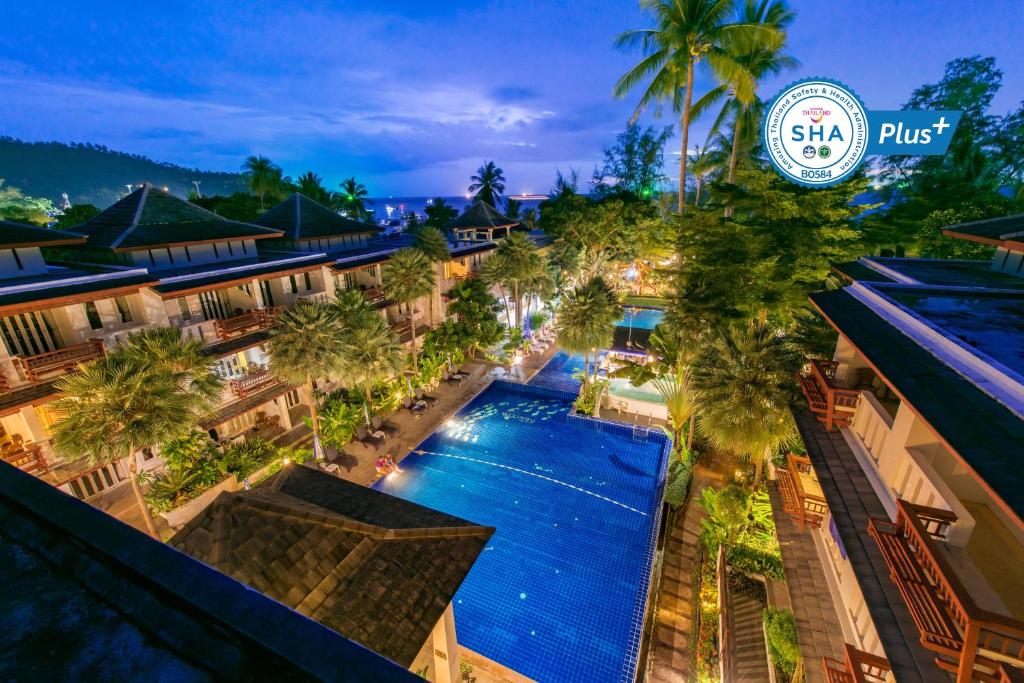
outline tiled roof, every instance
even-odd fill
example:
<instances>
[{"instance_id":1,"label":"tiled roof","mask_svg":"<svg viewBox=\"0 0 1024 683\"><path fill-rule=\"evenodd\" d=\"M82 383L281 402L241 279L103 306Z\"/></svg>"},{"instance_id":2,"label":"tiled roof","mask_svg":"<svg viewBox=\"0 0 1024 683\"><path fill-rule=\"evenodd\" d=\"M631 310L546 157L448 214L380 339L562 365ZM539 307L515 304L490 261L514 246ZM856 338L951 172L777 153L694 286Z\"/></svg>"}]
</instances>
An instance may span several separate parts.
<instances>
[{"instance_id":1,"label":"tiled roof","mask_svg":"<svg viewBox=\"0 0 1024 683\"><path fill-rule=\"evenodd\" d=\"M299 193L295 193L254 220L254 224L283 231L286 237L293 240L324 238L335 236L382 232L382 228L369 224L343 217L335 211Z\"/></svg>"},{"instance_id":2,"label":"tiled roof","mask_svg":"<svg viewBox=\"0 0 1024 683\"><path fill-rule=\"evenodd\" d=\"M281 232L260 226L226 219L146 183L146 184L73 230L88 237L87 247L123 251L173 245L241 239L256 239L281 236Z\"/></svg>"},{"instance_id":3,"label":"tiled roof","mask_svg":"<svg viewBox=\"0 0 1024 683\"><path fill-rule=\"evenodd\" d=\"M494 531L304 466L290 466L251 491L224 493L169 541L175 547L243 581L248 585L404 666L409 667Z\"/></svg>"},{"instance_id":4,"label":"tiled roof","mask_svg":"<svg viewBox=\"0 0 1024 683\"><path fill-rule=\"evenodd\" d=\"M163 297L177 296L215 286L222 286L269 277L279 277L295 273L314 270L323 265L332 263L334 259L323 254L303 253L294 253L275 260L228 262L207 265L205 274L202 269L188 274L192 277L176 279L169 282L166 273L161 273L161 283L152 288Z\"/></svg>"},{"instance_id":5,"label":"tiled roof","mask_svg":"<svg viewBox=\"0 0 1024 683\"><path fill-rule=\"evenodd\" d=\"M0 463L0 575L5 595L0 601L0 622L4 629L4 649L0 657L0 680L209 681L416 681L413 674L300 614L98 510L5 463Z\"/></svg>"},{"instance_id":6,"label":"tiled roof","mask_svg":"<svg viewBox=\"0 0 1024 683\"><path fill-rule=\"evenodd\" d=\"M85 236L73 232L50 229L10 221L0 220L0 248L5 249L44 246L55 246L71 244L80 244L85 242Z\"/></svg>"},{"instance_id":7,"label":"tiled roof","mask_svg":"<svg viewBox=\"0 0 1024 683\"><path fill-rule=\"evenodd\" d=\"M972 260L882 257L871 257L860 260L876 264L882 268L917 283L929 285L963 287L976 287L1000 289L1024 289L1024 277L1019 277L992 269L992 261ZM895 280L876 273L872 276L856 277L851 279L873 282L890 282ZM867 265L863 265L866 271L875 272Z\"/></svg>"},{"instance_id":8,"label":"tiled roof","mask_svg":"<svg viewBox=\"0 0 1024 683\"><path fill-rule=\"evenodd\" d=\"M943 233L949 236L961 238L993 245L1012 243L1016 244L1016 248L1024 248L1024 213L1010 216L995 218L948 226L943 229Z\"/></svg>"},{"instance_id":9,"label":"tiled roof","mask_svg":"<svg viewBox=\"0 0 1024 683\"><path fill-rule=\"evenodd\" d=\"M135 291L144 286L155 285L157 280L156 276L145 274L129 274L122 277L99 277L62 285L61 280L71 280L70 276L55 278L42 286L34 286L30 288L13 289L4 282L0 282L0 314L8 314L13 310L37 310L51 307L57 304L69 304L110 297L118 293L127 293Z\"/></svg>"},{"instance_id":10,"label":"tiled roof","mask_svg":"<svg viewBox=\"0 0 1024 683\"><path fill-rule=\"evenodd\" d=\"M503 215L487 202L480 200L468 206L464 212L446 226L449 229L494 228L518 225L519 222Z\"/></svg>"},{"instance_id":11,"label":"tiled roof","mask_svg":"<svg viewBox=\"0 0 1024 683\"><path fill-rule=\"evenodd\" d=\"M887 383L948 445L977 477L1020 518L1024 519L1024 471L1020 468L1018 454L1007 444L1024 444L1024 422L1005 406L991 397L891 325L844 289L810 295L812 302L830 322L871 364Z\"/></svg>"}]
</instances>

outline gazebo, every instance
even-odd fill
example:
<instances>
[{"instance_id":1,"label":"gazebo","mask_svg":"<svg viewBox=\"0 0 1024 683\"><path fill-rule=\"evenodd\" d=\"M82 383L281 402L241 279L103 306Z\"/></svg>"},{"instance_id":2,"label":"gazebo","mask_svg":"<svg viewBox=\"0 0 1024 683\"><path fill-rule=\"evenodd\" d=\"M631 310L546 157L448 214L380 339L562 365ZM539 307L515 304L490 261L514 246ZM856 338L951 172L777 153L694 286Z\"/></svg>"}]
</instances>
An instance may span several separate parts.
<instances>
[{"instance_id":1,"label":"gazebo","mask_svg":"<svg viewBox=\"0 0 1024 683\"><path fill-rule=\"evenodd\" d=\"M507 236L513 228L517 226L519 222L501 214L495 207L485 201L481 200L473 203L459 216L446 226L452 233L456 243L469 242L491 242L498 238Z\"/></svg>"}]
</instances>

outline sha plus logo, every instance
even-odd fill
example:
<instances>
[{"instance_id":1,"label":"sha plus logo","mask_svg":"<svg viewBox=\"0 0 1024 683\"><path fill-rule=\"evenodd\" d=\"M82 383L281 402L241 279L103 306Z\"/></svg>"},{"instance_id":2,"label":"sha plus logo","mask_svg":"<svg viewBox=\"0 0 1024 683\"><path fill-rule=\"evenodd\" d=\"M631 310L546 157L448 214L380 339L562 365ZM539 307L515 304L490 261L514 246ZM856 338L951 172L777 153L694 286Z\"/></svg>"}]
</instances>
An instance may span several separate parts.
<instances>
[{"instance_id":1,"label":"sha plus logo","mask_svg":"<svg viewBox=\"0 0 1024 683\"><path fill-rule=\"evenodd\" d=\"M854 173L866 157L869 143L867 109L853 90L836 81L816 78L797 82L784 89L768 104L762 125L762 139L769 160L782 175L793 182L810 187L823 187L841 182Z\"/></svg>"}]
</instances>

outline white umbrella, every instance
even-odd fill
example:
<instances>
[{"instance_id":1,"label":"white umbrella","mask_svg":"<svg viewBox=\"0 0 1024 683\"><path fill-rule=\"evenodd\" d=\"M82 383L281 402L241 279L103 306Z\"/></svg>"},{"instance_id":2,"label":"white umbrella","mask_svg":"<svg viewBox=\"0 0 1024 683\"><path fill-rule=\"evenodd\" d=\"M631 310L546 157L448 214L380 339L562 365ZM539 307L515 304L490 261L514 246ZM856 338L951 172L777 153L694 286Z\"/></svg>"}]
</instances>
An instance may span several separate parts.
<instances>
[{"instance_id":1,"label":"white umbrella","mask_svg":"<svg viewBox=\"0 0 1024 683\"><path fill-rule=\"evenodd\" d=\"M414 390L412 384L411 377L406 376L407 384L407 385L410 397L415 395L414 394Z\"/></svg>"},{"instance_id":2,"label":"white umbrella","mask_svg":"<svg viewBox=\"0 0 1024 683\"><path fill-rule=\"evenodd\" d=\"M313 444L313 454L315 460L325 460L326 458L323 447L319 439L319 435L314 435Z\"/></svg>"},{"instance_id":3,"label":"white umbrella","mask_svg":"<svg viewBox=\"0 0 1024 683\"><path fill-rule=\"evenodd\" d=\"M367 403L364 402L363 406L364 410L364 414L367 427L371 426L371 421L369 413L369 409Z\"/></svg>"}]
</instances>

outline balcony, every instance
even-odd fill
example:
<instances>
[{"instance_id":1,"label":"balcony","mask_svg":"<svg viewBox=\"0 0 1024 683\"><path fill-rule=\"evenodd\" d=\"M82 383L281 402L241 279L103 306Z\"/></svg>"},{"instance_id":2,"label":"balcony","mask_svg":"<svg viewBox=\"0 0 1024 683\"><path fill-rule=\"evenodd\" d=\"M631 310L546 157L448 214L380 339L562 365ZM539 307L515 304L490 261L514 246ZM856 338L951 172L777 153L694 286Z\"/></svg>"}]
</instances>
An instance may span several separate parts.
<instances>
[{"instance_id":1,"label":"balcony","mask_svg":"<svg viewBox=\"0 0 1024 683\"><path fill-rule=\"evenodd\" d=\"M828 510L827 504L810 460L805 456L788 454L786 468L776 470L783 509L798 525L802 531L808 527L819 528Z\"/></svg>"},{"instance_id":2,"label":"balcony","mask_svg":"<svg viewBox=\"0 0 1024 683\"><path fill-rule=\"evenodd\" d=\"M825 424L827 430L831 431L835 427L850 426L860 397L860 391L845 386L836 379L836 370L839 364L835 361L820 359L810 359L808 370L797 375L798 382L812 412Z\"/></svg>"},{"instance_id":3,"label":"balcony","mask_svg":"<svg viewBox=\"0 0 1024 683\"><path fill-rule=\"evenodd\" d=\"M232 317L214 321L215 331L219 339L223 341L255 331L269 328L273 326L276 309L258 309Z\"/></svg>"},{"instance_id":4,"label":"balcony","mask_svg":"<svg viewBox=\"0 0 1024 683\"><path fill-rule=\"evenodd\" d=\"M13 361L21 370L27 380L33 384L38 384L43 381L76 370L79 364L104 356L104 346L102 340L94 339L83 343L48 352L30 356L16 356Z\"/></svg>"},{"instance_id":5,"label":"balcony","mask_svg":"<svg viewBox=\"0 0 1024 683\"><path fill-rule=\"evenodd\" d=\"M840 661L827 657L823 658L823 670L826 683L887 683L893 680L889 663L885 658L865 652L846 644L845 649L845 661Z\"/></svg>"},{"instance_id":6,"label":"balcony","mask_svg":"<svg viewBox=\"0 0 1024 683\"><path fill-rule=\"evenodd\" d=\"M869 520L869 533L875 540L919 632L921 645L936 654L935 661L940 668L955 673L958 683L977 680L997 682L1020 672L1000 673L1000 667L1024 668L1024 621L980 608L953 569L944 547L948 532L958 517L949 511L912 504L904 500L897 500L897 518L895 522L878 519Z\"/></svg>"},{"instance_id":7,"label":"balcony","mask_svg":"<svg viewBox=\"0 0 1024 683\"><path fill-rule=\"evenodd\" d=\"M412 325L410 319L400 321L396 322L391 325L392 329L398 336L401 343L405 344L412 340ZM430 330L430 325L424 322L420 322L416 327L416 331L417 339L421 339L423 334Z\"/></svg>"},{"instance_id":8,"label":"balcony","mask_svg":"<svg viewBox=\"0 0 1024 683\"><path fill-rule=\"evenodd\" d=\"M38 444L30 444L24 445L8 443L0 451L0 459L13 466L32 474L37 474L48 470L48 464Z\"/></svg>"},{"instance_id":9,"label":"balcony","mask_svg":"<svg viewBox=\"0 0 1024 683\"><path fill-rule=\"evenodd\" d=\"M385 303L387 298L384 288L381 286L372 286L362 290L362 293L365 299L371 304L375 306L379 306Z\"/></svg>"},{"instance_id":10,"label":"balcony","mask_svg":"<svg viewBox=\"0 0 1024 683\"><path fill-rule=\"evenodd\" d=\"M269 369L269 368L257 366L256 368L251 370L240 378L229 381L229 387L233 394L239 399L243 399L251 395L272 384L276 381Z\"/></svg>"}]
</instances>

